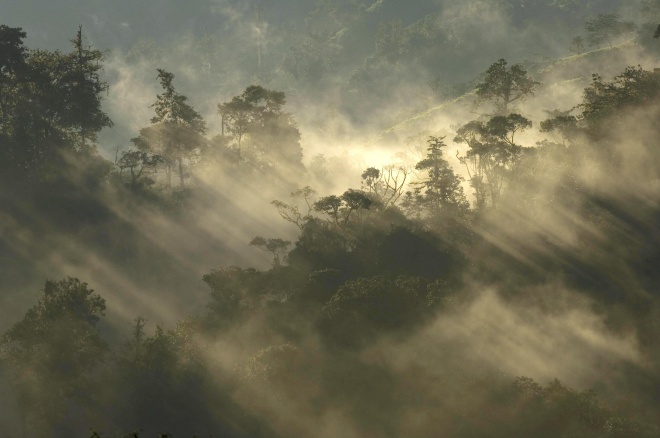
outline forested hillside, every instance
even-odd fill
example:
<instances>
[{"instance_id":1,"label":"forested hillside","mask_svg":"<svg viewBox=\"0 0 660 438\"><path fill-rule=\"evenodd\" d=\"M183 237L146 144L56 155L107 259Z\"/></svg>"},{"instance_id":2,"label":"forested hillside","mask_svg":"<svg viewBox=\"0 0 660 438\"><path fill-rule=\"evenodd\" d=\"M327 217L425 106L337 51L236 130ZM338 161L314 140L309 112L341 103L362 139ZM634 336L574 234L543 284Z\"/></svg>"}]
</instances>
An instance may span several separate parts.
<instances>
[{"instance_id":1,"label":"forested hillside","mask_svg":"<svg viewBox=\"0 0 660 438\"><path fill-rule=\"evenodd\" d=\"M63 30L47 25L30 38L34 25L0 23L0 436L14 437L533 437L660 438L660 124L659 1L515 1L420 2L414 8L399 0L288 2L191 2L187 9L165 1L161 8L89 1L81 13L94 14L95 26L71 28L62 43L45 40ZM0 4L10 17L29 17L29 8ZM165 29L174 19L188 24L185 31ZM65 19L58 9L51 14L55 24ZM127 17L144 20L139 32ZM199 25L216 17L218 27Z\"/></svg>"}]
</instances>

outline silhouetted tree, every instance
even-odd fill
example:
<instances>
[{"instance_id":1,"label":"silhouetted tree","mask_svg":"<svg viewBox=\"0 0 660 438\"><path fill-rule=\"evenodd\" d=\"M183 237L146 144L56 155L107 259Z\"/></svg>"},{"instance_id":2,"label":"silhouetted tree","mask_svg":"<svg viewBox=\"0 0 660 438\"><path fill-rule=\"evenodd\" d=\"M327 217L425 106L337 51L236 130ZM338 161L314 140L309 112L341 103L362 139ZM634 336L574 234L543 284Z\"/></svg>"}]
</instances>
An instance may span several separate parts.
<instances>
[{"instance_id":1,"label":"silhouetted tree","mask_svg":"<svg viewBox=\"0 0 660 438\"><path fill-rule=\"evenodd\" d=\"M414 205L407 205L408 209L413 208L426 211L431 214L436 214L442 210L446 213L449 209L452 214L459 215L469 207L461 185L462 179L454 173L449 163L443 156L442 148L446 147L442 137L435 137L431 136L428 141L427 156L414 167L419 171L425 172L427 176L420 181L415 183L414 198L408 200L408 204L414 199Z\"/></svg>"},{"instance_id":2,"label":"silhouetted tree","mask_svg":"<svg viewBox=\"0 0 660 438\"><path fill-rule=\"evenodd\" d=\"M591 134L597 137L599 132L606 134L601 123L608 122L610 125L626 115L624 110L653 104L660 95L660 77L657 73L645 70L640 67L629 67L621 74L616 76L610 81L606 81L599 74L594 74L591 85L584 90L582 103L577 106L582 110L581 117L587 125Z\"/></svg>"},{"instance_id":3,"label":"silhouetted tree","mask_svg":"<svg viewBox=\"0 0 660 438\"><path fill-rule=\"evenodd\" d=\"M496 109L496 114L506 116L509 112L511 104L517 100L521 100L533 94L540 84L529 77L526 70L519 63L508 68L506 60L500 59L488 68L484 81L478 84L476 88L476 94L480 102L489 101L493 101Z\"/></svg>"},{"instance_id":4,"label":"silhouetted tree","mask_svg":"<svg viewBox=\"0 0 660 438\"><path fill-rule=\"evenodd\" d=\"M99 78L104 54L84 45L81 28L72 42L74 51L66 54L41 50L26 51L21 43L26 34L19 28L10 28L3 25L0 31L0 133L0 166L4 169L3 176L13 182L30 180L52 182L64 178L70 179L76 176L93 177L93 175L79 175L79 170L103 173L99 177L107 175L109 168L99 156L93 145L88 145L87 141L94 141L98 132L113 124L101 108L102 94L107 91L107 84Z\"/></svg>"},{"instance_id":5,"label":"silhouetted tree","mask_svg":"<svg viewBox=\"0 0 660 438\"><path fill-rule=\"evenodd\" d=\"M316 193L311 187L307 186L290 193L296 203L290 204L277 200L272 201L271 204L277 208L278 212L283 219L294 224L302 230L309 219L311 219L311 213L313 209L313 198L315 197ZM303 206L299 205L301 201L306 205Z\"/></svg>"},{"instance_id":6,"label":"silhouetted tree","mask_svg":"<svg viewBox=\"0 0 660 438\"><path fill-rule=\"evenodd\" d=\"M119 178L123 180L123 171L128 168L128 173L129 179L127 183L131 189L137 189L154 184L154 180L146 175L145 172L151 173L155 172L157 165L162 162L162 158L158 155L152 155L146 152L137 150L123 151L121 156L117 158L115 164L119 169Z\"/></svg>"},{"instance_id":7,"label":"silhouetted tree","mask_svg":"<svg viewBox=\"0 0 660 438\"><path fill-rule=\"evenodd\" d=\"M69 114L70 120L70 125L75 127L80 137L80 149L84 151L87 147L87 140L95 142L97 133L102 129L113 125L112 121L102 110L100 96L108 91L108 84L101 79L100 74L104 57L104 53L89 46L85 46L83 42L82 26L80 26L75 38L71 40L74 50L69 56L71 60L71 69L68 73L66 78L71 84L68 91L68 96L71 101Z\"/></svg>"},{"instance_id":8,"label":"silhouetted tree","mask_svg":"<svg viewBox=\"0 0 660 438\"><path fill-rule=\"evenodd\" d=\"M171 174L173 167L177 165L180 182L180 188L184 190L184 161L192 162L198 157L207 142L203 135L206 131L206 124L200 115L187 102L187 97L177 92L173 85L174 74L158 68L158 78L164 90L163 94L157 95L157 99L153 106L156 114L151 120L152 126L141 129L139 137L131 140L139 150L160 156L165 163L168 187L171 187Z\"/></svg>"},{"instance_id":9,"label":"silhouetted tree","mask_svg":"<svg viewBox=\"0 0 660 438\"><path fill-rule=\"evenodd\" d=\"M363 185L369 193L374 195L384 207L396 204L403 194L411 170L404 166L388 165L381 169L377 169L373 167L367 168L361 175Z\"/></svg>"},{"instance_id":10,"label":"silhouetted tree","mask_svg":"<svg viewBox=\"0 0 660 438\"><path fill-rule=\"evenodd\" d=\"M239 161L246 159L245 150L247 140L251 156L252 164L263 170L271 169L277 166L291 166L299 169L302 165L302 149L300 145L300 133L290 114L283 112L283 107L286 102L285 93L276 91L268 90L260 86L253 85L247 88L240 96L236 96L230 101L218 105L218 112L222 117L223 135L225 131L234 139Z\"/></svg>"},{"instance_id":11,"label":"silhouetted tree","mask_svg":"<svg viewBox=\"0 0 660 438\"><path fill-rule=\"evenodd\" d=\"M332 195L321 198L313 204L313 210L327 214L335 225L340 228L346 228L352 217L359 217L361 212L376 206L373 198L366 192L359 190L349 189L340 196Z\"/></svg>"},{"instance_id":12,"label":"silhouetted tree","mask_svg":"<svg viewBox=\"0 0 660 438\"><path fill-rule=\"evenodd\" d=\"M515 143L515 134L532 126L532 122L518 114L511 114L507 116L495 116L485 123L480 121L474 121L467 124L458 129L454 142L467 144L468 150L465 156L458 158L465 167L470 177L470 182L475 192L477 210L486 206L487 196L491 201L491 206L496 206L506 181L510 178L519 160L523 148Z\"/></svg>"},{"instance_id":13,"label":"silhouetted tree","mask_svg":"<svg viewBox=\"0 0 660 438\"><path fill-rule=\"evenodd\" d=\"M273 266L280 266L281 262L281 257L285 255L288 248L292 243L279 238L271 238L267 239L260 236L256 236L250 241L250 245L255 246L259 248L272 254L273 256Z\"/></svg>"}]
</instances>

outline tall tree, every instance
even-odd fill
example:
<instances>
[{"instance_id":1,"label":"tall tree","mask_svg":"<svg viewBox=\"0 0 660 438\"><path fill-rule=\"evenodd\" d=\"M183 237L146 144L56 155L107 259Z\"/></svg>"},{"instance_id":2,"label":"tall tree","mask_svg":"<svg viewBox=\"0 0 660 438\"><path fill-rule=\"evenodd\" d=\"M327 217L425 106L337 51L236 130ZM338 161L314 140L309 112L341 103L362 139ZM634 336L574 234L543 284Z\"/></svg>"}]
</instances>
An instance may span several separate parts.
<instances>
[{"instance_id":1,"label":"tall tree","mask_svg":"<svg viewBox=\"0 0 660 438\"><path fill-rule=\"evenodd\" d=\"M173 85L174 74L158 68L158 78L164 91L162 94L158 94L156 102L151 106L155 108L155 115L151 120L152 126L141 129L139 137L131 139L139 150L152 153L160 156L166 165L167 183L171 188L171 177L172 169L177 165L180 182L180 188L184 190L184 161L190 161L195 159L205 145L206 124L200 114L187 103L187 97L177 92Z\"/></svg>"},{"instance_id":2,"label":"tall tree","mask_svg":"<svg viewBox=\"0 0 660 438\"><path fill-rule=\"evenodd\" d=\"M268 90L260 86L251 85L240 95L235 97L230 101L218 105L218 112L222 118L223 133L226 131L231 137L238 156L239 161L246 159L244 151L246 144L250 149L254 165L264 170L283 164L295 167L302 167L302 149L300 145L300 133L291 115L283 111L283 107L286 103L286 98L283 92Z\"/></svg>"},{"instance_id":3,"label":"tall tree","mask_svg":"<svg viewBox=\"0 0 660 438\"><path fill-rule=\"evenodd\" d=\"M78 159L79 163L84 165L95 164L100 158L93 147L87 145L88 140L94 141L97 133L106 127L112 126L111 120L102 109L102 95L107 89L107 84L100 79L103 57L103 53L84 46L81 28L73 41L75 50L67 54L38 50L26 51L21 43L26 34L19 29L1 26L0 33L0 135L3 139L0 151L5 176L14 181L30 179L52 179L58 175L67 175L70 164L65 157Z\"/></svg>"},{"instance_id":4,"label":"tall tree","mask_svg":"<svg viewBox=\"0 0 660 438\"><path fill-rule=\"evenodd\" d=\"M83 42L82 26L80 26L75 38L71 40L74 49L69 55L71 70L67 72L66 79L70 84L70 92L69 97L71 101L69 114L71 126L77 130L80 137L80 149L87 149L86 140L95 141L97 133L102 129L113 125L112 121L101 109L101 97L103 93L108 91L108 84L100 78L100 74L104 57L104 53L89 46L85 46Z\"/></svg>"},{"instance_id":5,"label":"tall tree","mask_svg":"<svg viewBox=\"0 0 660 438\"><path fill-rule=\"evenodd\" d=\"M447 146L444 142L444 137L431 136L428 141L427 156L415 165L416 170L426 173L426 177L417 183L414 192L416 206L422 208L432 214L444 211L466 210L469 206L461 185L462 179L454 173L448 161L444 158L442 149Z\"/></svg>"},{"instance_id":6,"label":"tall tree","mask_svg":"<svg viewBox=\"0 0 660 438\"><path fill-rule=\"evenodd\" d=\"M523 148L515 142L515 134L532 126L532 122L518 114L511 114L507 116L495 116L485 123L480 121L472 121L458 129L454 142L465 143L468 147L466 154L458 158L465 167L470 177L470 183L474 190L476 205L477 210L485 207L489 197L493 208L497 206L503 187L512 174L520 158Z\"/></svg>"},{"instance_id":7,"label":"tall tree","mask_svg":"<svg viewBox=\"0 0 660 438\"><path fill-rule=\"evenodd\" d=\"M496 115L508 115L512 103L516 101L521 100L533 94L540 84L529 77L526 70L519 63L507 68L507 61L502 58L488 68L484 81L478 84L476 88L476 94L480 102L491 101L495 104Z\"/></svg>"},{"instance_id":8,"label":"tall tree","mask_svg":"<svg viewBox=\"0 0 660 438\"><path fill-rule=\"evenodd\" d=\"M11 87L15 84L16 76L22 72L26 66L26 50L23 46L23 40L27 34L20 28L11 28L5 25L0 25L0 126L4 127L5 119L11 115L8 107L10 100Z\"/></svg>"}]
</instances>

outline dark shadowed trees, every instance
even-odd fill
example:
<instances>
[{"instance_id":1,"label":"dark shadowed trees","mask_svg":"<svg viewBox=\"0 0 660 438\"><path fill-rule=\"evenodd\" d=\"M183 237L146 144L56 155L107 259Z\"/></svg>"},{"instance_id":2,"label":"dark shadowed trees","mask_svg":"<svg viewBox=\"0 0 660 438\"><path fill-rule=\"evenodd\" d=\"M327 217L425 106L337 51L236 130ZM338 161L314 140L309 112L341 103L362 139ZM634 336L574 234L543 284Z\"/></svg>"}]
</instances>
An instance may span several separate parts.
<instances>
[{"instance_id":1,"label":"dark shadowed trees","mask_svg":"<svg viewBox=\"0 0 660 438\"><path fill-rule=\"evenodd\" d=\"M48 434L58 427L66 427L69 403L76 403L82 408L90 405L93 397L92 373L103 360L107 347L98 330L98 324L105 311L105 300L77 278L70 277L59 281L47 281L37 304L27 311L22 320L12 326L1 338L1 360L8 365L13 377L12 383L19 398L18 403L23 416L24 427L32 435Z\"/></svg>"},{"instance_id":2,"label":"dark shadowed trees","mask_svg":"<svg viewBox=\"0 0 660 438\"><path fill-rule=\"evenodd\" d=\"M130 150L122 152L121 156L117 158L115 164L119 170L119 178L121 182L127 184L132 190L136 190L154 184L154 180L149 175L155 173L157 166L163 162L162 158L158 155L152 155L146 152L138 150ZM125 181L124 171L126 171L128 179Z\"/></svg>"},{"instance_id":3,"label":"dark shadowed trees","mask_svg":"<svg viewBox=\"0 0 660 438\"><path fill-rule=\"evenodd\" d=\"M101 79L102 62L104 61L104 53L84 44L81 25L75 38L71 40L74 49L69 55L70 61L70 70L66 74L65 79L70 84L67 95L71 101L68 115L70 119L68 123L78 131L79 139L78 149L85 150L87 146L87 141L95 142L98 131L106 127L110 127L114 124L101 108L101 97L103 93L107 93L109 87L107 83Z\"/></svg>"},{"instance_id":4,"label":"dark shadowed trees","mask_svg":"<svg viewBox=\"0 0 660 438\"><path fill-rule=\"evenodd\" d=\"M431 282L423 278L402 275L395 278L380 276L369 278L360 278L344 283L322 308L326 319L321 322L322 332L331 342L353 347L363 346L379 335L389 333L404 332L424 322L433 310L436 294L444 292L437 290L439 283Z\"/></svg>"},{"instance_id":5,"label":"dark shadowed trees","mask_svg":"<svg viewBox=\"0 0 660 438\"><path fill-rule=\"evenodd\" d=\"M62 177L71 178L76 165L80 168L107 173L108 168L103 172L99 157L93 144L97 135L103 128L112 126L112 122L101 107L103 95L109 87L100 77L104 53L84 44L81 28L72 42L74 47L70 53L52 52L41 50L26 51L22 43L25 33L19 28L12 28L2 25L0 29L0 139L0 167L3 171L2 176L13 182L23 181L52 182Z\"/></svg>"}]
</instances>

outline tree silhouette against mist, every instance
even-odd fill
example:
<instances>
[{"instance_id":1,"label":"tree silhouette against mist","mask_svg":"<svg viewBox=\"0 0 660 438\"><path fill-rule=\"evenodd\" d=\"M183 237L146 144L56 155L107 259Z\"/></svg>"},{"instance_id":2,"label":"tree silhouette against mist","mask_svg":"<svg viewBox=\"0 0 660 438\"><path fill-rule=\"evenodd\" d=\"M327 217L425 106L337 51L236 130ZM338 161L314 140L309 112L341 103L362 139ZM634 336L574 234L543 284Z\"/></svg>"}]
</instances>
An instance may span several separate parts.
<instances>
[{"instance_id":1,"label":"tree silhouette against mist","mask_svg":"<svg viewBox=\"0 0 660 438\"><path fill-rule=\"evenodd\" d=\"M107 83L101 79L100 75L104 58L104 53L89 46L85 46L83 42L82 26L80 26L75 38L71 40L74 50L71 54L73 71L69 72L71 79L72 86L69 91L69 95L72 101L70 114L71 125L76 126L80 136L80 144L79 149L87 149L87 140L95 141L97 132L106 127L112 127L113 123L107 115L102 111L100 95L108 92L109 87Z\"/></svg>"},{"instance_id":2,"label":"tree silhouette against mist","mask_svg":"<svg viewBox=\"0 0 660 438\"><path fill-rule=\"evenodd\" d=\"M151 120L152 126L140 129L140 136L131 140L139 150L160 156L165 163L168 189L171 185L171 174L175 164L178 168L181 191L185 188L184 161L193 162L200 154L206 143L204 135L206 131L206 125L201 115L187 103L187 97L177 92L173 85L174 74L158 68L158 77L164 92L158 95L156 101L152 106L155 110L155 115Z\"/></svg>"},{"instance_id":3,"label":"tree silhouette against mist","mask_svg":"<svg viewBox=\"0 0 660 438\"><path fill-rule=\"evenodd\" d=\"M505 116L509 114L510 107L513 102L524 99L532 95L536 89L540 86L539 82L535 81L529 77L526 71L519 63L507 68L507 60L501 59L489 67L483 82L479 83L476 87L476 94L479 102L491 101L495 104L496 114Z\"/></svg>"},{"instance_id":4,"label":"tree silhouette against mist","mask_svg":"<svg viewBox=\"0 0 660 438\"><path fill-rule=\"evenodd\" d=\"M101 106L103 95L109 87L101 78L103 52L84 46L81 27L72 41L73 49L70 53L52 52L41 50L28 51L23 46L22 40L27 35L19 28L11 28L2 24L0 28L0 140L0 168L5 178L13 183L19 181L37 183L47 181L51 184L58 179L70 179L81 174L85 167L91 172L99 172L101 177L107 175L108 168L100 158L93 143L98 133L104 128L112 126L112 122Z\"/></svg>"},{"instance_id":5,"label":"tree silhouette against mist","mask_svg":"<svg viewBox=\"0 0 660 438\"><path fill-rule=\"evenodd\" d=\"M242 94L234 97L228 102L218 104L218 112L221 116L222 130L222 136L229 134L237 155L237 163L247 159L255 167L263 171L273 170L281 166L289 166L299 170L302 166L302 149L300 145L300 133L291 115L282 110L287 101L284 92L269 90L257 85L253 85L246 88ZM246 155L246 145L250 154Z\"/></svg>"},{"instance_id":6,"label":"tree silhouette against mist","mask_svg":"<svg viewBox=\"0 0 660 438\"><path fill-rule=\"evenodd\" d=\"M408 204L414 200L414 205L408 205L407 209L414 208L433 214L450 211L449 214L460 216L461 211L466 211L469 206L461 185L462 179L453 172L449 163L443 156L443 149L447 146L444 142L444 137L437 137L431 136L428 141L427 156L416 164L415 169L426 173L426 177L420 181L415 183L413 197L408 199Z\"/></svg>"},{"instance_id":7,"label":"tree silhouette against mist","mask_svg":"<svg viewBox=\"0 0 660 438\"><path fill-rule=\"evenodd\" d=\"M477 210L484 208L489 197L491 206L496 207L506 183L510 180L519 161L523 148L515 142L515 134L531 127L531 121L518 114L511 114L507 116L495 116L486 122L474 121L468 123L458 129L454 141L458 143L465 143L469 148L463 157L457 155L461 163L465 166L470 178L470 183L475 192Z\"/></svg>"}]
</instances>

